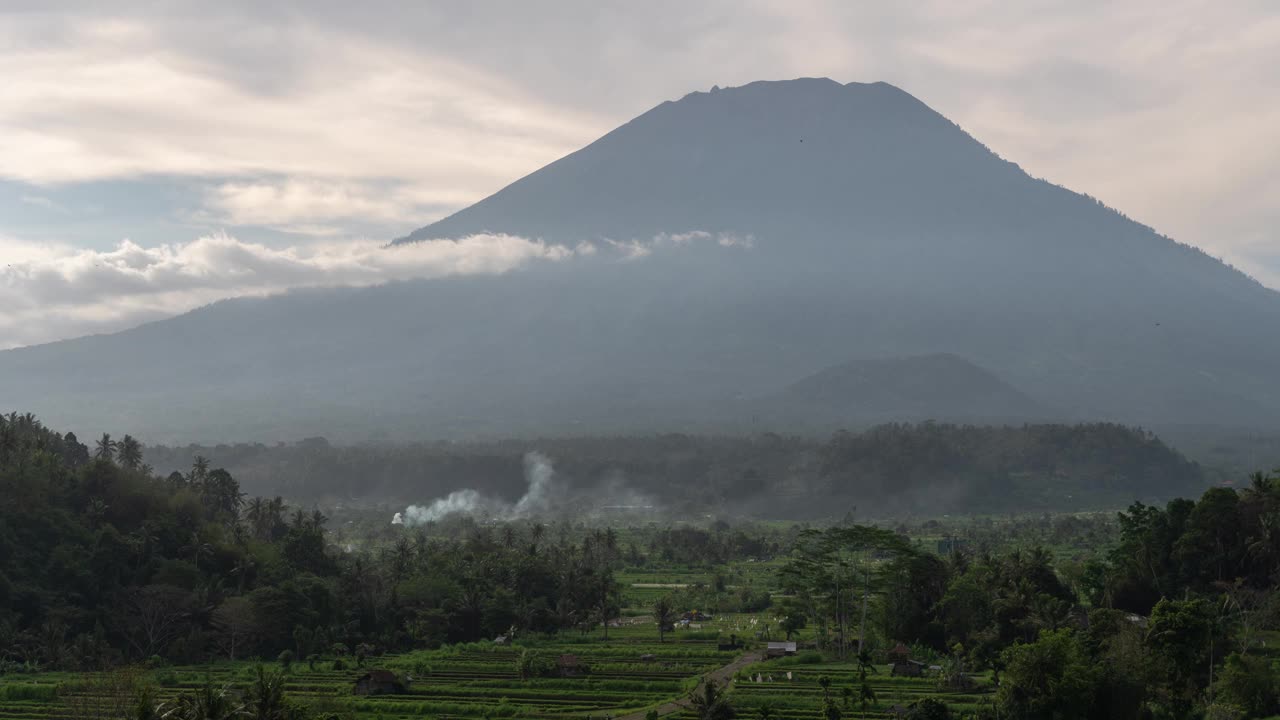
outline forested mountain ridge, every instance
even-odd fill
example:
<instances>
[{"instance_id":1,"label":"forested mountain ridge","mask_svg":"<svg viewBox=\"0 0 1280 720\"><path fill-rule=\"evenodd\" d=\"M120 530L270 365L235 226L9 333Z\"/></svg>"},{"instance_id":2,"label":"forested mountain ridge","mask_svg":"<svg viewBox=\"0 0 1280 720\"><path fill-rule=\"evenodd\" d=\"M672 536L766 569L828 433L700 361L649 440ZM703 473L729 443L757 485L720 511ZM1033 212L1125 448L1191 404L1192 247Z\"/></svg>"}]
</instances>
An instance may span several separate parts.
<instances>
[{"instance_id":1,"label":"forested mountain ridge","mask_svg":"<svg viewBox=\"0 0 1280 720\"><path fill-rule=\"evenodd\" d=\"M127 332L0 353L0 403L94 432L125 423L151 442L288 440L320 434L339 440L489 437L678 431L698 433L789 428L788 408L760 403L802 379L837 364L945 353L965 359L1023 393L1055 420L1280 428L1280 295L1199 251L1174 242L1083 195L1031 178L912 96L892 86L803 79L696 93L660 106L465 210L408 236L405 241L443 241L481 232L505 232L595 252L494 277L453 277L359 289L313 290L224 302ZM990 419L977 412L961 418L906 404L869 411L863 423L941 417L964 421Z\"/></svg>"},{"instance_id":2,"label":"forested mountain ridge","mask_svg":"<svg viewBox=\"0 0 1280 720\"><path fill-rule=\"evenodd\" d=\"M1119 507L1135 500L1156 501L1199 492L1209 483L1203 470L1147 432L1109 424L985 427L922 423L883 425L859 433L839 432L825 441L773 434L709 437L678 434L601 437L561 437L487 442L336 446L320 438L280 445L246 444L147 448L148 459L163 471L188 467L196 456L205 456L233 472L251 492L361 504L423 504L464 488L513 503L528 489L522 459L532 451L547 457L564 499L554 511L579 518L608 505L635 504L650 506L663 517L700 517L711 511L776 519L840 517L856 506L861 513L921 516L929 513L1063 511Z\"/></svg>"},{"instance_id":3,"label":"forested mountain ridge","mask_svg":"<svg viewBox=\"0 0 1280 720\"><path fill-rule=\"evenodd\" d=\"M895 416L903 420L935 420L964 419L994 423L1052 417L1055 413L985 369L950 353L851 361L818 372L762 399L762 412L786 419L786 427L795 428L863 425L877 418Z\"/></svg>"}]
</instances>

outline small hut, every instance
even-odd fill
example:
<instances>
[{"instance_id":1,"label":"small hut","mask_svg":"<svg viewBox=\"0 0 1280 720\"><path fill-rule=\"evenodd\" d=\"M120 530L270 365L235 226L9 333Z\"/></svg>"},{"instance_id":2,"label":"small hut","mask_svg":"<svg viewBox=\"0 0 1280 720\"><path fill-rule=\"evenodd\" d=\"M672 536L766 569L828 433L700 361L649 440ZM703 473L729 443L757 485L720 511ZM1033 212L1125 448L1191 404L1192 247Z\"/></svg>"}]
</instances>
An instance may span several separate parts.
<instances>
[{"instance_id":1,"label":"small hut","mask_svg":"<svg viewBox=\"0 0 1280 720\"><path fill-rule=\"evenodd\" d=\"M557 661L557 669L561 677L574 677L582 674L583 668L575 654L561 654Z\"/></svg>"},{"instance_id":2,"label":"small hut","mask_svg":"<svg viewBox=\"0 0 1280 720\"><path fill-rule=\"evenodd\" d=\"M387 670L371 670L358 678L355 682L353 694L358 695L371 695L402 694L408 692L405 685L396 674Z\"/></svg>"},{"instance_id":3,"label":"small hut","mask_svg":"<svg viewBox=\"0 0 1280 720\"><path fill-rule=\"evenodd\" d=\"M908 659L893 662L891 669L891 676L912 677L923 677L926 666L926 663Z\"/></svg>"},{"instance_id":4,"label":"small hut","mask_svg":"<svg viewBox=\"0 0 1280 720\"><path fill-rule=\"evenodd\" d=\"M797 643L792 641L772 641L767 643L766 652L766 658L774 658L778 657L791 656L797 654Z\"/></svg>"}]
</instances>

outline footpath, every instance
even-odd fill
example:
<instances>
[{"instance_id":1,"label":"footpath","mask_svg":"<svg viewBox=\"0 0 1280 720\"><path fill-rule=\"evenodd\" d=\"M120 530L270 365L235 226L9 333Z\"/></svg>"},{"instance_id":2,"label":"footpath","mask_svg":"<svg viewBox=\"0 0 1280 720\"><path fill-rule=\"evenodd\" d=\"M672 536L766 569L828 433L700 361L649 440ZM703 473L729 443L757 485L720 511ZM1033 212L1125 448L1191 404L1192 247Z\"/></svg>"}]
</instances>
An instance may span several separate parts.
<instances>
[{"instance_id":1,"label":"footpath","mask_svg":"<svg viewBox=\"0 0 1280 720\"><path fill-rule=\"evenodd\" d=\"M749 665L761 661L762 655L758 652L751 652L740 656L732 662L714 670L704 675L698 687L708 680L713 680L723 689L738 671ZM692 701L692 692L679 698L656 707L659 716L665 716L688 707ZM644 720L648 710L615 717L613 720Z\"/></svg>"}]
</instances>

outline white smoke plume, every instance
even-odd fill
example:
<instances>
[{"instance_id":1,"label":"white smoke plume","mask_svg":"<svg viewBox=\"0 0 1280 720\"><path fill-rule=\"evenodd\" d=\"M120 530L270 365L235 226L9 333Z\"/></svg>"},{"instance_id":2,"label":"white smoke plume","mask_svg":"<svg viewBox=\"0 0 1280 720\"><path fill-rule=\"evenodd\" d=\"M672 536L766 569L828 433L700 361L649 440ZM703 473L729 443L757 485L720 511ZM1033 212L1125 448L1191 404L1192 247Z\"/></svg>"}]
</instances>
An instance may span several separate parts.
<instances>
[{"instance_id":1,"label":"white smoke plume","mask_svg":"<svg viewBox=\"0 0 1280 720\"><path fill-rule=\"evenodd\" d=\"M409 505L402 514L397 512L391 523L399 519L404 526L416 526L440 520L450 515L461 514L502 520L521 519L549 512L552 508L552 503L559 493L554 483L555 479L554 470L549 460L542 453L532 452L524 456L524 471L528 488L524 495L513 505L500 499L486 496L473 489L463 489L457 490L424 506Z\"/></svg>"},{"instance_id":2,"label":"white smoke plume","mask_svg":"<svg viewBox=\"0 0 1280 720\"><path fill-rule=\"evenodd\" d=\"M515 505L510 513L513 518L520 519L547 513L557 506L563 495L563 489L555 484L554 469L549 459L541 453L531 452L524 456L524 471L528 485L528 489Z\"/></svg>"},{"instance_id":3,"label":"white smoke plume","mask_svg":"<svg viewBox=\"0 0 1280 720\"><path fill-rule=\"evenodd\" d=\"M540 452L529 452L524 457L524 474L527 485L525 493L514 503L484 495L472 489L457 490L426 505L411 505L402 513L395 513L391 523L411 527L441 520L452 515L466 515L488 520L507 521L544 517L573 510L577 513L588 512L593 508L607 512L642 509L651 510L658 505L644 494L626 488L620 476L611 476L596 488L584 490L571 494L567 483L557 477L551 460Z\"/></svg>"}]
</instances>

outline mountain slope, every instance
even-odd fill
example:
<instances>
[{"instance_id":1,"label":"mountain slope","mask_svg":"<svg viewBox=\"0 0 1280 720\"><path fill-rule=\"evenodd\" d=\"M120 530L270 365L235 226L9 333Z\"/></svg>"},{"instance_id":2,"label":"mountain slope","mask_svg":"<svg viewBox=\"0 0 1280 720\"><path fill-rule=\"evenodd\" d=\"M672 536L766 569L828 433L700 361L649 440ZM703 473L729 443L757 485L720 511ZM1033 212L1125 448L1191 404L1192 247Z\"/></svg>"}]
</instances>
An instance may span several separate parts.
<instances>
[{"instance_id":1,"label":"mountain slope","mask_svg":"<svg viewBox=\"0 0 1280 720\"><path fill-rule=\"evenodd\" d=\"M785 404L762 408L758 401L819 370L857 358L954 353L993 373L1063 419L1268 426L1280 425L1280 295L1198 251L1173 242L1086 197L1029 177L914 98L893 86L808 79L747 85L666 102L578 151L400 242L445 240L487 231L532 236L571 247L592 242L599 252L495 277L459 277L225 302L128 332L0 353L0 406L30 410L78 432L129 429L154 440L391 436L400 437L737 428L788 421ZM660 234L668 238L626 258L608 241L645 242ZM670 237L694 231L711 233L711 240L681 243ZM882 407L876 420L896 420L914 410Z\"/></svg>"},{"instance_id":2,"label":"mountain slope","mask_svg":"<svg viewBox=\"0 0 1280 720\"><path fill-rule=\"evenodd\" d=\"M815 425L824 426L857 424L893 416L901 420L944 420L955 418L993 422L1015 422L1050 416L1051 412L988 371L956 355L941 353L906 357L855 360L820 371L789 385L780 392L763 399L764 410L786 419L791 426Z\"/></svg>"}]
</instances>

